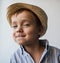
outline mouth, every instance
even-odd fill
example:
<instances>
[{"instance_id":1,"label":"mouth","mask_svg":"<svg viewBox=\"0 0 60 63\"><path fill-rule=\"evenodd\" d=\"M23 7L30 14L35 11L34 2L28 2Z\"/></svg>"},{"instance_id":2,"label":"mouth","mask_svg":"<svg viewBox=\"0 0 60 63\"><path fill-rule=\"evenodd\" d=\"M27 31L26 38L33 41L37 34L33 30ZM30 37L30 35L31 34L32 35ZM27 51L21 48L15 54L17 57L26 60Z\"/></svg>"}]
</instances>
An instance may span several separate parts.
<instances>
[{"instance_id":1,"label":"mouth","mask_svg":"<svg viewBox=\"0 0 60 63\"><path fill-rule=\"evenodd\" d=\"M25 37L25 35L21 34L20 34L16 36L16 38L20 38L20 39Z\"/></svg>"}]
</instances>

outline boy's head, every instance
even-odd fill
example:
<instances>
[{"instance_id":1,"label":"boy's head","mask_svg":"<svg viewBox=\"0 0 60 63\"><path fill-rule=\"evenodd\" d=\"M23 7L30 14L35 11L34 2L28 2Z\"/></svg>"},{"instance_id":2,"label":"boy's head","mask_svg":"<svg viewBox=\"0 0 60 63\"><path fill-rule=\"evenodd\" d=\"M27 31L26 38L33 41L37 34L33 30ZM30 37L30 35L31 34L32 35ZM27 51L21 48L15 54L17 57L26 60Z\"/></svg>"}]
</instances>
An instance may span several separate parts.
<instances>
[{"instance_id":1,"label":"boy's head","mask_svg":"<svg viewBox=\"0 0 60 63\"><path fill-rule=\"evenodd\" d=\"M44 35L47 29L47 16L45 12L40 8L36 6L28 4L22 3L15 3L11 5L10 5L7 10L7 18L9 22L10 26L12 21L11 19L12 15L20 13L24 11L25 10L29 11L30 12L36 17L36 21L37 25L38 25L42 31L40 35L40 36ZM43 29L41 29L41 28L42 28Z\"/></svg>"}]
</instances>

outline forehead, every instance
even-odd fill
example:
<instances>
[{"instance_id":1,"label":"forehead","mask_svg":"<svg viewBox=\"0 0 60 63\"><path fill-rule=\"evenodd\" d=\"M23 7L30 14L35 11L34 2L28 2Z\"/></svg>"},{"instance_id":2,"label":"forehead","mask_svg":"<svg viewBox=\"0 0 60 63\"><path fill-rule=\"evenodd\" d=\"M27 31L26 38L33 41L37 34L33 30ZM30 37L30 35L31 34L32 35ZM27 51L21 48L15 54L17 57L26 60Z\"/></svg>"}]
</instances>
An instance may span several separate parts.
<instances>
[{"instance_id":1,"label":"forehead","mask_svg":"<svg viewBox=\"0 0 60 63\"><path fill-rule=\"evenodd\" d=\"M16 19L16 18L19 19L27 19L36 20L36 18L34 14L29 11L25 10L24 11L17 13L15 13L15 14L11 16L11 20Z\"/></svg>"},{"instance_id":2,"label":"forehead","mask_svg":"<svg viewBox=\"0 0 60 63\"><path fill-rule=\"evenodd\" d=\"M35 21L36 21L36 18L32 12L25 10L23 12L15 13L13 16L12 14L11 21L23 20L24 19Z\"/></svg>"}]
</instances>

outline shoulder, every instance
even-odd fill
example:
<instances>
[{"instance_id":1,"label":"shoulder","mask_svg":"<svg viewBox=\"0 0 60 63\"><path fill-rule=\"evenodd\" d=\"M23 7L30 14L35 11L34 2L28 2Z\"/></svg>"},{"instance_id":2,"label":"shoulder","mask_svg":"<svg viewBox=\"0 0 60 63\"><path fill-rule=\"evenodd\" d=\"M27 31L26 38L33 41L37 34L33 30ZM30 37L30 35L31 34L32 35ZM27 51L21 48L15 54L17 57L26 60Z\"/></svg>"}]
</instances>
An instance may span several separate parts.
<instances>
[{"instance_id":1,"label":"shoulder","mask_svg":"<svg viewBox=\"0 0 60 63\"><path fill-rule=\"evenodd\" d=\"M21 52L19 47L11 56L10 59L10 63L14 63L18 61L17 60L21 57Z\"/></svg>"},{"instance_id":2,"label":"shoulder","mask_svg":"<svg viewBox=\"0 0 60 63\"><path fill-rule=\"evenodd\" d=\"M52 46L49 46L49 48L54 50L58 52L59 51L60 53L60 49L56 47Z\"/></svg>"},{"instance_id":3,"label":"shoulder","mask_svg":"<svg viewBox=\"0 0 60 63\"><path fill-rule=\"evenodd\" d=\"M56 59L54 60L59 62L57 63L60 63L60 49L56 47L50 46L49 47L49 51L51 58L52 56Z\"/></svg>"},{"instance_id":4,"label":"shoulder","mask_svg":"<svg viewBox=\"0 0 60 63\"><path fill-rule=\"evenodd\" d=\"M49 47L50 51L54 52L56 54L60 54L60 49L56 47L50 46Z\"/></svg>"},{"instance_id":5,"label":"shoulder","mask_svg":"<svg viewBox=\"0 0 60 63\"><path fill-rule=\"evenodd\" d=\"M16 56L20 56L22 51L21 50L20 46L16 51L13 51L15 52L11 55L15 57Z\"/></svg>"}]
</instances>

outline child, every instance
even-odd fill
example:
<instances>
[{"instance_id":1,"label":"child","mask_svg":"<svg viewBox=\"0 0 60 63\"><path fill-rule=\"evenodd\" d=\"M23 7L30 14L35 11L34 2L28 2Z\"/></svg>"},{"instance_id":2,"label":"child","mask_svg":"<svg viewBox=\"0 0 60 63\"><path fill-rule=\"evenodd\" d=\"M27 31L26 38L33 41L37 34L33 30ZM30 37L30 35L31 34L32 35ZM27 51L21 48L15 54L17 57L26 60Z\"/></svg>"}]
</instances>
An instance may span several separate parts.
<instances>
[{"instance_id":1,"label":"child","mask_svg":"<svg viewBox=\"0 0 60 63\"><path fill-rule=\"evenodd\" d=\"M47 29L47 20L48 18L44 10L39 7L38 7L34 5L23 3L15 3L11 5L7 8L7 18L9 23L13 30L13 38L20 46L18 50L13 54L10 60L10 63L59 63L60 59L60 55L59 57L60 53L60 50L54 47L50 46L49 45L47 40L39 40L39 38L45 34Z\"/></svg>"}]
</instances>

